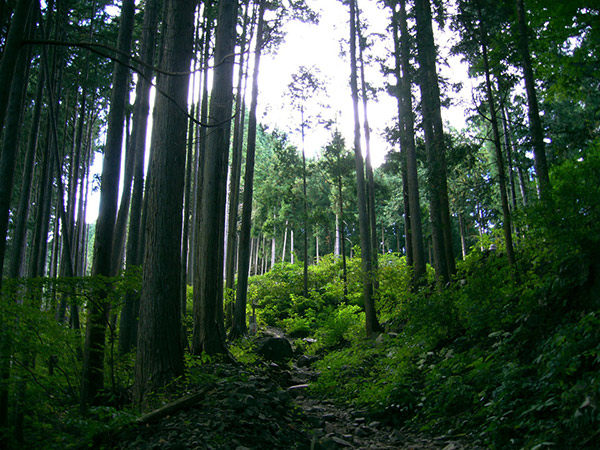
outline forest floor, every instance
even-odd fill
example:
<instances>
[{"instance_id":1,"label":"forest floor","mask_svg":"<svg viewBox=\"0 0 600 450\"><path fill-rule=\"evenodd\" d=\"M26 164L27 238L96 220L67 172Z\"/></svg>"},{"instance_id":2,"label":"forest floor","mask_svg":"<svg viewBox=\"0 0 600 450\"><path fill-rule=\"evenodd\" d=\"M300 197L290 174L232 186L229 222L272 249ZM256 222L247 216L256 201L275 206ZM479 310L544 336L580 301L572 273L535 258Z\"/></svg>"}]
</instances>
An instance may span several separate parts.
<instances>
[{"instance_id":1,"label":"forest floor","mask_svg":"<svg viewBox=\"0 0 600 450\"><path fill-rule=\"evenodd\" d=\"M334 450L341 449L462 450L479 448L448 437L419 436L412 432L392 427L370 417L368 412L346 406L339 406L328 400L312 397L306 388L319 374L303 364L285 365L262 361L257 367L250 368L228 363L208 364L202 369L211 371L211 382L198 387L198 393L191 392L192 402L176 400L173 407L158 409L159 414L143 418L136 424L102 439L96 443L95 448L177 450L190 449L223 450L278 449Z\"/></svg>"}]
</instances>

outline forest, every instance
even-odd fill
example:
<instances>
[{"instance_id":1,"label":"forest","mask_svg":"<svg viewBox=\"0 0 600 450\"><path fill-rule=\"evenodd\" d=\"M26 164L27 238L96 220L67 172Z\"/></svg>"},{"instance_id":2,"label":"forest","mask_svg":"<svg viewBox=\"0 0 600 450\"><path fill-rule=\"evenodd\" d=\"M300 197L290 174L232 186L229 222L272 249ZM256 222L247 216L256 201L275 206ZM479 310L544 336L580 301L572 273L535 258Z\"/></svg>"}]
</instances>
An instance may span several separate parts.
<instances>
[{"instance_id":1,"label":"forest","mask_svg":"<svg viewBox=\"0 0 600 450\"><path fill-rule=\"evenodd\" d=\"M600 4L593 0L330 0L86 0L2 0L0 8L0 449L104 448L133 449L600 449ZM284 100L296 119L285 130L262 119L261 60L278 52L292 23L316 24L330 3L343 8L343 37L339 43L353 127L349 135L324 106L330 100L319 67L295 66ZM440 50L443 39L451 42L450 54L468 66L470 97L464 106L466 127L457 130L445 117L464 83L440 74L451 59ZM372 106L385 96L398 105L382 136L389 150L382 165L373 165ZM364 16L374 8L388 20L384 27L375 30ZM308 138L318 132L329 136L321 149L307 149ZM385 45L385 56L373 53L375 45Z\"/></svg>"}]
</instances>

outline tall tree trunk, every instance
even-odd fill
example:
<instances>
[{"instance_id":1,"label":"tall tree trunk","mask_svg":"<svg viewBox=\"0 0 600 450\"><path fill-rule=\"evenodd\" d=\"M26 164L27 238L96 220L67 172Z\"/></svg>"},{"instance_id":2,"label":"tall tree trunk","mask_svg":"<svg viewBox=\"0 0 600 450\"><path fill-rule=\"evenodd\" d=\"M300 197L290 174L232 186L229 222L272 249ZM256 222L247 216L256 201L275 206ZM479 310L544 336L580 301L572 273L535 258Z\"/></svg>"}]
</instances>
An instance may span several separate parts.
<instances>
[{"instance_id":1,"label":"tall tree trunk","mask_svg":"<svg viewBox=\"0 0 600 450\"><path fill-rule=\"evenodd\" d=\"M367 208L363 158L361 149L360 123L359 118L357 74L356 43L357 36L356 29L355 0L350 0L350 43L351 75L350 79L354 116L354 147L357 182L360 236L364 303L366 319L366 329L367 337L380 330L380 326L377 320L374 304L373 291L373 272L371 255L372 249Z\"/></svg>"},{"instance_id":2,"label":"tall tree trunk","mask_svg":"<svg viewBox=\"0 0 600 450\"><path fill-rule=\"evenodd\" d=\"M271 252L270 265L270 269L273 269L275 265L276 259L276 242L275 233L271 239Z\"/></svg>"},{"instance_id":3,"label":"tall tree trunk","mask_svg":"<svg viewBox=\"0 0 600 450\"><path fill-rule=\"evenodd\" d=\"M200 206L200 200L202 197L202 190L204 165L204 160L206 152L207 131L207 127L199 127L198 132L197 157L197 166L195 172L194 194L193 207L192 230L191 237L192 241L191 248L194 249L190 253L190 263L187 271L192 275L192 284L198 265L197 257L198 259L197 245L200 231L198 227L201 213ZM200 111L200 123L207 123L209 100L208 75L210 52L212 48L211 43L211 35L213 31L213 15L211 6L205 4L204 13L205 26L204 31L204 52L202 61L203 71L203 79L202 96Z\"/></svg>"},{"instance_id":4,"label":"tall tree trunk","mask_svg":"<svg viewBox=\"0 0 600 450\"><path fill-rule=\"evenodd\" d=\"M468 250L466 240L467 239L466 232L466 226L464 222L464 218L462 213L458 213L459 230L461 242L461 249L462 259L464 260L467 254Z\"/></svg>"},{"instance_id":5,"label":"tall tree trunk","mask_svg":"<svg viewBox=\"0 0 600 450\"><path fill-rule=\"evenodd\" d=\"M142 223L141 224L144 190L144 165L148 119L150 108L150 95L151 85L149 81L153 72L147 67L145 67L136 87L136 100L134 107L132 131L130 147L135 156L135 161L129 218L129 228L126 253L127 257L126 265L128 269L142 264L143 255L140 251L140 242L143 238ZM137 336L139 312L139 294L128 292L126 296L124 305L121 314L119 332L119 349L122 354L129 352L137 341ZM154 0L147 0L145 6L142 37L141 42L140 57L148 66L152 66L154 60L156 32L159 13L158 2Z\"/></svg>"},{"instance_id":6,"label":"tall tree trunk","mask_svg":"<svg viewBox=\"0 0 600 450\"><path fill-rule=\"evenodd\" d=\"M291 264L294 264L295 260L294 241L294 232L292 227L290 230L290 248L291 256L290 260Z\"/></svg>"},{"instance_id":7,"label":"tall tree trunk","mask_svg":"<svg viewBox=\"0 0 600 450\"><path fill-rule=\"evenodd\" d=\"M486 91L490 111L490 115L498 174L501 203L503 214L503 227L508 261L510 266L515 267L515 258L512 239L512 230L510 209L507 195L506 176L504 164L495 102L492 89L487 44L487 36L483 26L483 19L480 4L477 2L477 9L479 24L480 38L480 42L484 66Z\"/></svg>"},{"instance_id":8,"label":"tall tree trunk","mask_svg":"<svg viewBox=\"0 0 600 450\"><path fill-rule=\"evenodd\" d=\"M510 191L511 203L512 208L513 212L517 210L517 203L516 188L514 176L514 172L512 150L512 144L507 125L507 118L506 118L504 105L500 105L501 118L503 127L503 135L507 161L508 169Z\"/></svg>"},{"instance_id":9,"label":"tall tree trunk","mask_svg":"<svg viewBox=\"0 0 600 450\"><path fill-rule=\"evenodd\" d=\"M225 275L226 283L226 291L232 295L232 299L235 303L235 268L236 254L238 250L237 239L237 230L238 217L241 173L245 118L245 94L247 79L247 64L245 61L245 53L243 50L240 55L237 85L237 91L236 114L234 127L233 148L229 193L228 223L227 236L227 244L225 261L226 265ZM244 51L247 44L247 39L249 23L248 2L245 2L244 23L240 46ZM232 323L233 317L233 313L232 308L228 309L229 323Z\"/></svg>"},{"instance_id":10,"label":"tall tree trunk","mask_svg":"<svg viewBox=\"0 0 600 450\"><path fill-rule=\"evenodd\" d=\"M198 355L202 353L213 354L226 352L223 316L223 273L226 172L228 158L233 98L233 73L238 2L233 0L222 0L219 4L219 11L216 34L214 80L209 113L211 130L207 137L206 155L204 161L201 200L198 221L199 237L197 247L200 256L195 259L198 263L194 276L194 323L192 353Z\"/></svg>"},{"instance_id":11,"label":"tall tree trunk","mask_svg":"<svg viewBox=\"0 0 600 450\"><path fill-rule=\"evenodd\" d=\"M406 165L406 159L402 157L401 175L402 173L402 193L404 208L404 216L405 220L404 227L405 237L406 259L407 265L414 267L414 251L412 237L412 230L411 225L412 219L411 215L409 194L408 179L408 171Z\"/></svg>"},{"instance_id":12,"label":"tall tree trunk","mask_svg":"<svg viewBox=\"0 0 600 450\"><path fill-rule=\"evenodd\" d=\"M285 263L285 257L287 244L288 226L287 228L288 222L286 219L286 226L284 232L283 244L282 255L282 263Z\"/></svg>"},{"instance_id":13,"label":"tall tree trunk","mask_svg":"<svg viewBox=\"0 0 600 450\"><path fill-rule=\"evenodd\" d=\"M547 202L550 198L550 183L544 141L543 131L541 122L533 72L528 40L528 29L524 5L524 0L516 0L516 5L519 33L519 49L521 53L521 61L524 74L528 105L528 112L534 158L534 164L539 183L540 197L543 202Z\"/></svg>"},{"instance_id":14,"label":"tall tree trunk","mask_svg":"<svg viewBox=\"0 0 600 450\"><path fill-rule=\"evenodd\" d=\"M127 134L130 127L131 117L129 112L126 117L125 134L124 138L125 146L125 159L122 190L113 234L111 256L111 268L112 276L116 276L122 268L127 227L127 222L129 214L135 165L135 149L132 143L132 134Z\"/></svg>"},{"instance_id":15,"label":"tall tree trunk","mask_svg":"<svg viewBox=\"0 0 600 450\"><path fill-rule=\"evenodd\" d=\"M343 199L343 188L342 177L338 175L337 184L338 193L339 209L339 236L341 248L342 262L342 278L343 284L344 300L346 300L348 295L347 284L347 270L346 253L345 242L346 238L345 233L344 210Z\"/></svg>"},{"instance_id":16,"label":"tall tree trunk","mask_svg":"<svg viewBox=\"0 0 600 450\"><path fill-rule=\"evenodd\" d=\"M399 7L397 11L400 31L400 35L398 39L398 29L394 26L394 35L396 51L396 71L400 89L399 96L399 116L401 120L401 135L403 140L401 144L406 161L410 223L411 231L410 235L413 252L413 276L417 282L424 276L426 270L419 191L415 140L413 108L411 87L410 46L406 16L406 0L399 0Z\"/></svg>"},{"instance_id":17,"label":"tall tree trunk","mask_svg":"<svg viewBox=\"0 0 600 450\"><path fill-rule=\"evenodd\" d=\"M14 175L17 156L19 150L20 126L22 120L23 108L27 85L30 62L28 52L23 51L18 56L15 71L16 75L9 89L2 89L10 92L7 111L8 115L2 141L2 152L0 156L0 291L2 288L2 276L6 247L10 202L12 194ZM0 316L0 368L0 428L6 427L8 423L8 408L11 356L11 334L6 328L8 324L4 323L4 318ZM0 436L0 447L4 440Z\"/></svg>"},{"instance_id":18,"label":"tall tree trunk","mask_svg":"<svg viewBox=\"0 0 600 450\"><path fill-rule=\"evenodd\" d=\"M196 164L194 154L196 136L194 136L194 131L198 129L196 125L199 114L199 106L192 101L189 108L187 148L184 193L183 218L183 231L181 245L181 307L182 319L185 319L187 312L187 292L188 280L192 280L188 275L188 264L190 249L190 228L192 216L192 187ZM196 14L195 35L193 43L193 62L191 94L193 100L196 90L196 72L198 68L198 45L202 50L202 41L200 40L201 18L198 10ZM184 342L187 343L187 336L183 336Z\"/></svg>"},{"instance_id":19,"label":"tall tree trunk","mask_svg":"<svg viewBox=\"0 0 600 450\"><path fill-rule=\"evenodd\" d=\"M23 182L19 198L15 228L15 232L13 238L8 276L11 278L16 278L24 275L24 262L27 228L26 226L29 214L32 183L28 182ZM34 165L38 143L38 137L40 130L44 83L44 79L42 75L38 81L38 83L32 117L32 123L28 139L27 150L22 179L25 180L33 180L33 173Z\"/></svg>"},{"instance_id":20,"label":"tall tree trunk","mask_svg":"<svg viewBox=\"0 0 600 450\"><path fill-rule=\"evenodd\" d=\"M165 71L183 74L175 76L159 74L157 83L160 91L168 94L158 96L155 105L155 118L152 134L152 149L147 198L148 217L140 308L140 317L134 387L134 399L142 404L148 394L164 386L178 376L183 375L184 367L181 334L181 304L180 295L181 265L182 211L186 152L187 106L190 64L193 50L195 0L171 0L166 3L165 16L166 33L161 61L161 66Z\"/></svg>"},{"instance_id":21,"label":"tall tree trunk","mask_svg":"<svg viewBox=\"0 0 600 450\"><path fill-rule=\"evenodd\" d=\"M335 230L334 251L334 256L339 257L340 255L340 222L339 213L335 213Z\"/></svg>"},{"instance_id":22,"label":"tall tree trunk","mask_svg":"<svg viewBox=\"0 0 600 450\"><path fill-rule=\"evenodd\" d=\"M30 52L24 51L17 57L14 81L1 91L9 91L10 95L8 103L6 126L2 136L2 144L0 156L0 290L2 286L2 275L6 250L9 214L14 181L14 175L19 147L24 101L28 84L29 62Z\"/></svg>"},{"instance_id":23,"label":"tall tree trunk","mask_svg":"<svg viewBox=\"0 0 600 450\"><path fill-rule=\"evenodd\" d=\"M519 180L519 188L523 205L524 206L528 206L528 195L524 172L521 164L518 163L515 158L517 175ZM507 142L516 155L516 149L514 143L510 121L511 121L510 114L507 108L503 106L502 110L505 133L508 139Z\"/></svg>"},{"instance_id":24,"label":"tall tree trunk","mask_svg":"<svg viewBox=\"0 0 600 450\"><path fill-rule=\"evenodd\" d=\"M367 207L369 218L369 224L371 235L372 255L372 265L374 276L373 283L375 292L378 288L377 272L378 264L378 243L375 204L375 188L371 158L371 149L370 128L368 120L368 109L367 86L365 76L365 71L364 50L365 42L362 36L360 22L360 9L356 0L356 28L359 51L358 59L360 64L360 68L361 90L364 122L363 124L365 144L365 163L367 182Z\"/></svg>"},{"instance_id":25,"label":"tall tree trunk","mask_svg":"<svg viewBox=\"0 0 600 450\"><path fill-rule=\"evenodd\" d=\"M49 130L50 126L47 122L46 127L45 146L39 184L40 188L37 194L36 205L35 225L31 257L28 273L28 277L40 277L45 275L48 236L50 224L50 216L53 180L52 175L54 171L54 159L51 154L51 143L49 137Z\"/></svg>"},{"instance_id":26,"label":"tall tree trunk","mask_svg":"<svg viewBox=\"0 0 600 450\"><path fill-rule=\"evenodd\" d=\"M113 84L108 122L107 135L102 173L99 213L96 230L92 275L111 276L111 250L117 209L123 128L128 86L128 70L124 65L116 63L114 67ZM101 291L95 294L95 300L88 305L88 314L82 374L81 395L81 405L82 411L95 402L99 392L103 387L104 378L103 374L105 338L105 330L108 318L109 306L105 301L106 293ZM133 0L123 0L117 47L124 54L130 54L135 9Z\"/></svg>"},{"instance_id":27,"label":"tall tree trunk","mask_svg":"<svg viewBox=\"0 0 600 450\"><path fill-rule=\"evenodd\" d=\"M256 114L258 98L258 80L263 40L264 15L266 0L261 0L259 6L254 65L252 83L251 101L249 115L247 150L244 180L244 188L242 218L240 236L238 280L234 313L234 318L230 334L230 339L234 339L246 333L246 312L248 277L250 262L251 222L256 141L256 135L257 119Z\"/></svg>"},{"instance_id":28,"label":"tall tree trunk","mask_svg":"<svg viewBox=\"0 0 600 450\"><path fill-rule=\"evenodd\" d=\"M308 296L308 206L307 191L306 168L305 135L304 128L304 115L302 110L302 158L303 202L303 256L303 295L306 299Z\"/></svg>"},{"instance_id":29,"label":"tall tree trunk","mask_svg":"<svg viewBox=\"0 0 600 450\"><path fill-rule=\"evenodd\" d=\"M7 110L9 103L9 95L12 95L10 87L12 83L15 73L19 74L19 65L17 61L22 45L22 41L26 38L27 34L28 19L33 20L34 13L39 7L39 2L36 0L18 0L16 4L6 41L3 48L2 57L0 63L0 95L0 132L4 129ZM6 129L11 130L7 125Z\"/></svg>"},{"instance_id":30,"label":"tall tree trunk","mask_svg":"<svg viewBox=\"0 0 600 450\"><path fill-rule=\"evenodd\" d=\"M440 282L449 281L451 276L455 271L447 190L445 147L442 121L441 117L440 94L436 65L436 51L434 42L430 4L429 0L415 0L414 12L417 25L417 41L423 121L429 170L428 177L430 193L430 202L432 233L436 274Z\"/></svg>"}]
</instances>

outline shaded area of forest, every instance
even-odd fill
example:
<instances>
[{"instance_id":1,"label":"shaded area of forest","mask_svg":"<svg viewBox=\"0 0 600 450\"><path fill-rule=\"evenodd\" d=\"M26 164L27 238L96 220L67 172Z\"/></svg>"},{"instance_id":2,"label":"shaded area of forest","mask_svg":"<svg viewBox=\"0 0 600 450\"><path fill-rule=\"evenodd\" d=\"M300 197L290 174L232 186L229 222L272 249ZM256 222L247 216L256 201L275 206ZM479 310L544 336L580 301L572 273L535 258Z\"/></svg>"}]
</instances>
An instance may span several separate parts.
<instances>
[{"instance_id":1,"label":"shaded area of forest","mask_svg":"<svg viewBox=\"0 0 600 450\"><path fill-rule=\"evenodd\" d=\"M211 415L265 417L265 445L284 448L364 447L364 436L327 433L325 424L309 441L311 422L288 397L292 353L270 364L255 336L274 327L284 330L296 353L309 359L313 373L300 386L308 399L342 411L359 410L370 431L387 426L376 442L389 438L401 446L400 432L426 440L436 436L487 448L599 448L600 428L600 149L597 4L566 2L549 5L529 0L431 2L426 0L344 1L341 6L349 21L341 44L346 58L354 128L351 138L342 134L340 124L322 106L328 87L318 68L298 66L285 94L297 120L288 133L258 122L260 56L276 51L290 22L318 23L314 1L264 1L125 0L117 7L106 2L16 0L0 3L0 330L0 446L10 448L73 448L91 445L184 446L177 437L136 431L147 413L192 393L199 415L174 419L197 420L200 434L215 448L253 447L244 428L223 437ZM469 63L472 88L467 129L456 131L443 122L444 107L453 102L453 84L438 75L443 58L438 47L441 29L453 35L452 53ZM398 110L385 136L391 150L381 168L372 167L368 105L384 94L397 100ZM317 129L327 129L331 139L311 158L304 137ZM388 28L374 30L364 16L374 6L386 13ZM99 192L99 214L95 225L85 221L91 191ZM102 174L92 174L93 156L102 157ZM372 86L369 77L376 65L382 70Z\"/></svg>"}]
</instances>

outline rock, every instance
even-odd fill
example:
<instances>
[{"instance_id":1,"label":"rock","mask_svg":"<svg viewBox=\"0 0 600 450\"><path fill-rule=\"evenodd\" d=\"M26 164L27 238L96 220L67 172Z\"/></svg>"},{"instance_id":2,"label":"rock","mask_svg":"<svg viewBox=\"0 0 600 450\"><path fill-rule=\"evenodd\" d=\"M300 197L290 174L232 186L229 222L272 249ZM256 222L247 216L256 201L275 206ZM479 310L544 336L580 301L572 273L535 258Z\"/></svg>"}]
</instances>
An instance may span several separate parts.
<instances>
[{"instance_id":1,"label":"rock","mask_svg":"<svg viewBox=\"0 0 600 450\"><path fill-rule=\"evenodd\" d=\"M400 442L404 440L405 438L403 434L398 430L394 430L390 435L390 441L393 442Z\"/></svg>"},{"instance_id":2,"label":"rock","mask_svg":"<svg viewBox=\"0 0 600 450\"><path fill-rule=\"evenodd\" d=\"M371 430L363 427L357 427L355 431L355 435L358 437L365 437L371 434Z\"/></svg>"},{"instance_id":3,"label":"rock","mask_svg":"<svg viewBox=\"0 0 600 450\"><path fill-rule=\"evenodd\" d=\"M334 437L330 438L337 444L344 447L352 447L352 444L349 442L345 440L334 436Z\"/></svg>"},{"instance_id":4,"label":"rock","mask_svg":"<svg viewBox=\"0 0 600 450\"><path fill-rule=\"evenodd\" d=\"M291 386L287 388L287 392L293 397L297 397L305 391L309 386L308 384L299 384L301 385L297 385Z\"/></svg>"},{"instance_id":5,"label":"rock","mask_svg":"<svg viewBox=\"0 0 600 450\"><path fill-rule=\"evenodd\" d=\"M332 438L325 437L313 445L311 445L311 449L317 450L338 450L341 446Z\"/></svg>"},{"instance_id":6,"label":"rock","mask_svg":"<svg viewBox=\"0 0 600 450\"><path fill-rule=\"evenodd\" d=\"M372 421L374 422L370 422L368 426L371 428L378 428L381 424L381 423L377 421Z\"/></svg>"},{"instance_id":7,"label":"rock","mask_svg":"<svg viewBox=\"0 0 600 450\"><path fill-rule=\"evenodd\" d=\"M306 417L308 422L313 428L318 429L323 428L324 424L324 421L318 416L314 416L310 415Z\"/></svg>"},{"instance_id":8,"label":"rock","mask_svg":"<svg viewBox=\"0 0 600 450\"><path fill-rule=\"evenodd\" d=\"M325 414L324 413L322 417L324 421L329 422L334 421L336 417L335 414L329 413Z\"/></svg>"},{"instance_id":9,"label":"rock","mask_svg":"<svg viewBox=\"0 0 600 450\"><path fill-rule=\"evenodd\" d=\"M443 450L456 450L458 449L457 445L453 443L450 443L446 446L445 446Z\"/></svg>"},{"instance_id":10,"label":"rock","mask_svg":"<svg viewBox=\"0 0 600 450\"><path fill-rule=\"evenodd\" d=\"M326 422L325 424L325 428L324 429L327 434L333 434L336 432L336 428L334 424L330 422Z\"/></svg>"},{"instance_id":11,"label":"rock","mask_svg":"<svg viewBox=\"0 0 600 450\"><path fill-rule=\"evenodd\" d=\"M293 357L293 350L291 344L287 339L278 337L268 337L257 340L256 352L265 359L276 362L285 362Z\"/></svg>"},{"instance_id":12,"label":"rock","mask_svg":"<svg viewBox=\"0 0 600 450\"><path fill-rule=\"evenodd\" d=\"M319 359L317 356L311 355L301 355L296 362L296 366L300 368L309 366Z\"/></svg>"}]
</instances>

